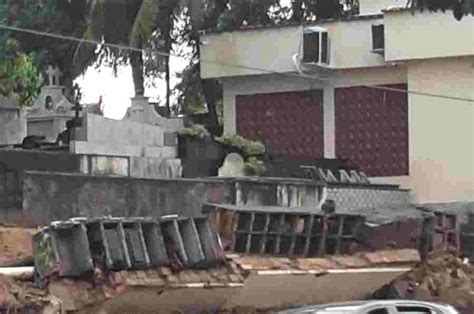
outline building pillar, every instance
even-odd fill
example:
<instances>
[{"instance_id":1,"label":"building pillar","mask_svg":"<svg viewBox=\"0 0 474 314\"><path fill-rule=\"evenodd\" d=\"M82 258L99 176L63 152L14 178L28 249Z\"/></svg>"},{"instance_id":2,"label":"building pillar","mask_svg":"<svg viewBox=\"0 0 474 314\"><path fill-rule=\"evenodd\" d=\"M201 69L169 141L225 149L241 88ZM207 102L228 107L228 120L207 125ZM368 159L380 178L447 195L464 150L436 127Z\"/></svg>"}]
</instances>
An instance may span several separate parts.
<instances>
[{"instance_id":1,"label":"building pillar","mask_svg":"<svg viewBox=\"0 0 474 314\"><path fill-rule=\"evenodd\" d=\"M236 134L237 130L236 123L236 98L235 94L228 88L224 88L223 101L223 109L224 131L224 135L231 135Z\"/></svg>"},{"instance_id":2,"label":"building pillar","mask_svg":"<svg viewBox=\"0 0 474 314\"><path fill-rule=\"evenodd\" d=\"M336 158L335 139L335 99L334 94L335 90L333 86L325 86L323 92L323 111L324 133L324 158Z\"/></svg>"}]
</instances>

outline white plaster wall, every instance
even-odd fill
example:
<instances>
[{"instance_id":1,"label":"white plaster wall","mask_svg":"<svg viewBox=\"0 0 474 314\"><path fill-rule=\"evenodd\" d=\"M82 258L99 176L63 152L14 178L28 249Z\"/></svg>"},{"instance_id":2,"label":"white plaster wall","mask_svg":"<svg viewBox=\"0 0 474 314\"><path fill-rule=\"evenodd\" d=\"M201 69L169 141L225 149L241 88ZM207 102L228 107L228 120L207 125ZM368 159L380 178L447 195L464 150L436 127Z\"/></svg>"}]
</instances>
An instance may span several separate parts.
<instances>
[{"instance_id":1,"label":"white plaster wall","mask_svg":"<svg viewBox=\"0 0 474 314\"><path fill-rule=\"evenodd\" d=\"M409 94L409 135L410 177L380 178L372 181L382 183L397 183L412 189L415 201L420 203L433 202L470 201L474 200L474 102L442 99L419 95ZM409 90L465 98L474 99L474 57L429 60L408 63L408 78Z\"/></svg>"},{"instance_id":2,"label":"white plaster wall","mask_svg":"<svg viewBox=\"0 0 474 314\"><path fill-rule=\"evenodd\" d=\"M432 201L461 201L474 200L474 102L454 100L448 100L411 94L409 94L410 151L410 159L411 187L416 190L417 201L421 202ZM474 58L463 58L427 61L410 64L408 70L409 90L466 98L474 100Z\"/></svg>"},{"instance_id":3,"label":"white plaster wall","mask_svg":"<svg viewBox=\"0 0 474 314\"><path fill-rule=\"evenodd\" d=\"M292 59L293 55L299 53L302 43L302 36L303 28L299 26L240 31L203 35L201 39L201 74L203 78L212 78L262 74L269 74L268 71L285 72L295 71L295 67ZM380 17L368 20L359 20L340 22L326 22L320 25L328 30L330 42L330 66L339 69L343 69L380 66L385 65L384 57L371 52L372 46L372 38L371 25L383 22Z\"/></svg>"},{"instance_id":4,"label":"white plaster wall","mask_svg":"<svg viewBox=\"0 0 474 314\"><path fill-rule=\"evenodd\" d=\"M227 134L235 134L236 130L236 95L249 95L261 93L269 93L318 89L323 89L324 146L326 158L335 158L335 127L334 104L334 88L338 87L368 85L407 83L407 77L406 70L403 66L394 67L363 69L358 69L339 71L334 71L332 75L326 75L319 80L302 78L295 76L295 74L287 75L279 75L251 76L243 78L238 77L223 79L224 89L224 132Z\"/></svg>"},{"instance_id":5,"label":"white plaster wall","mask_svg":"<svg viewBox=\"0 0 474 314\"><path fill-rule=\"evenodd\" d=\"M455 20L451 11L445 13L439 12L417 12L413 14L408 10L403 11L387 12L384 19L385 29L385 57L387 61L405 60L412 59L420 59L474 55L474 18L467 16L460 21Z\"/></svg>"},{"instance_id":6,"label":"white plaster wall","mask_svg":"<svg viewBox=\"0 0 474 314\"><path fill-rule=\"evenodd\" d=\"M383 9L385 9L391 6L405 6L407 2L407 0L359 0L359 7L360 11L359 11L361 15L372 14L377 13L381 13Z\"/></svg>"}]
</instances>

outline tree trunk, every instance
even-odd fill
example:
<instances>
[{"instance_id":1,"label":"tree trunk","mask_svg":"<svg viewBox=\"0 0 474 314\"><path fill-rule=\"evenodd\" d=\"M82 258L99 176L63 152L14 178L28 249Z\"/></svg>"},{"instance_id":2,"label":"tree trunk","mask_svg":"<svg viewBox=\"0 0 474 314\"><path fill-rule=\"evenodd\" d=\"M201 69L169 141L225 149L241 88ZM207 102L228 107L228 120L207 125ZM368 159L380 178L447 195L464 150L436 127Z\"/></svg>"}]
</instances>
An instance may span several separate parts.
<instances>
[{"instance_id":1,"label":"tree trunk","mask_svg":"<svg viewBox=\"0 0 474 314\"><path fill-rule=\"evenodd\" d=\"M171 95L170 68L170 58L169 54L171 53L172 47L172 34L171 34L174 25L173 12L171 9L168 16L169 20L167 24L167 28L165 34L166 37L165 42L165 50L168 55L167 55L165 60L166 64L165 74L166 84L166 106L168 117L170 116L171 112L171 106L170 99Z\"/></svg>"},{"instance_id":2,"label":"tree trunk","mask_svg":"<svg viewBox=\"0 0 474 314\"><path fill-rule=\"evenodd\" d=\"M145 96L144 95L144 87L143 64L143 59L142 52L134 51L131 53L130 60L130 64L131 62L133 80L135 91L135 97Z\"/></svg>"},{"instance_id":3,"label":"tree trunk","mask_svg":"<svg viewBox=\"0 0 474 314\"><path fill-rule=\"evenodd\" d=\"M217 102L216 95L217 95L216 88L220 88L219 87L217 80L213 79L206 79L208 80L201 79L202 83L202 89L207 106L211 125L212 128L217 128L219 124L218 120L217 109L216 100ZM197 59L200 60L200 42L199 38L196 42L196 46ZM199 77L201 77L200 69L200 65L198 68L199 73Z\"/></svg>"},{"instance_id":4,"label":"tree trunk","mask_svg":"<svg viewBox=\"0 0 474 314\"><path fill-rule=\"evenodd\" d=\"M211 125L213 128L218 126L217 103L217 96L219 85L217 80L213 79L207 79L202 82L204 96L207 104L209 115Z\"/></svg>"}]
</instances>

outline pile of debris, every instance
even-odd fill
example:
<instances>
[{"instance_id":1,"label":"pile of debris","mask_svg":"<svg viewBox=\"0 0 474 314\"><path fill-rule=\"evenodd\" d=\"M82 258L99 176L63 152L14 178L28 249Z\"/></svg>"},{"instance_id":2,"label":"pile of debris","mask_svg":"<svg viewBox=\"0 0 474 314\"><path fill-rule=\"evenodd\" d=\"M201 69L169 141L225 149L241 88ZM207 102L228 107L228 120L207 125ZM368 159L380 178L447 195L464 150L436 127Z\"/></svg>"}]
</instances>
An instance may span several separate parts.
<instances>
[{"instance_id":1,"label":"pile of debris","mask_svg":"<svg viewBox=\"0 0 474 314\"><path fill-rule=\"evenodd\" d=\"M462 259L444 249L439 249L430 253L428 259L410 272L397 279L389 285L375 293L374 297L383 299L388 298L414 299L419 300L452 304L462 313L474 313L474 264L470 263L468 259Z\"/></svg>"}]
</instances>

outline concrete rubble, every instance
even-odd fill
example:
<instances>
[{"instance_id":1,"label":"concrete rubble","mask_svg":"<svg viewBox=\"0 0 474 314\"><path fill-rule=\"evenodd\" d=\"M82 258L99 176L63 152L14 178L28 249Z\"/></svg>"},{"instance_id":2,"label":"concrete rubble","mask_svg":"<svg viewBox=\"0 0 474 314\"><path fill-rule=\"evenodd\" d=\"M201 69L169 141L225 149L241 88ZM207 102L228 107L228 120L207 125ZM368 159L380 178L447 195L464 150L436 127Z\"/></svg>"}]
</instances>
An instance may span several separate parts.
<instances>
[{"instance_id":1,"label":"concrete rubble","mask_svg":"<svg viewBox=\"0 0 474 314\"><path fill-rule=\"evenodd\" d=\"M325 212L303 207L247 206L206 204L209 218L190 218L174 216L157 218L125 218L107 217L90 219L78 218L52 223L41 230L10 227L0 227L0 242L6 253L1 261L0 276L0 311L13 309L20 313L136 313L136 308L145 313L172 313L179 311L187 313L261 313L303 304L345 301L386 295L389 290L392 296L450 302L472 314L474 268L455 256L467 251L461 236L471 231L468 212L463 220L439 208L390 206L360 209L352 212ZM447 247L454 255L434 250L438 246ZM36 267L14 268L4 267L32 265L33 260Z\"/></svg>"},{"instance_id":2,"label":"concrete rubble","mask_svg":"<svg viewBox=\"0 0 474 314\"><path fill-rule=\"evenodd\" d=\"M447 303L456 306L461 313L474 313L474 265L466 259L464 260L445 250L440 249L431 252L426 262L413 269L382 289L376 292L374 296L380 298L396 298L411 299Z\"/></svg>"},{"instance_id":3,"label":"concrete rubble","mask_svg":"<svg viewBox=\"0 0 474 314\"><path fill-rule=\"evenodd\" d=\"M6 307L22 309L34 304L42 310L49 306L55 305L55 311L41 313L59 313L66 312L89 313L136 313L137 309L142 313L175 313L176 311L196 313L211 311L215 313L235 312L239 308L267 311L286 308L291 305L318 302L325 300L341 301L364 297L408 271L421 260L417 250L405 250L390 250L346 256L341 255L323 258L282 258L258 255L238 254L227 254L224 264L205 269L184 269L178 270L166 267L141 270L103 271L96 269L91 277L69 278L62 277L57 274L50 277L43 289L34 288L31 277L27 282L9 280L3 291Z\"/></svg>"}]
</instances>

